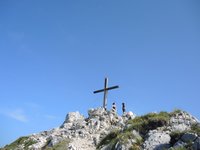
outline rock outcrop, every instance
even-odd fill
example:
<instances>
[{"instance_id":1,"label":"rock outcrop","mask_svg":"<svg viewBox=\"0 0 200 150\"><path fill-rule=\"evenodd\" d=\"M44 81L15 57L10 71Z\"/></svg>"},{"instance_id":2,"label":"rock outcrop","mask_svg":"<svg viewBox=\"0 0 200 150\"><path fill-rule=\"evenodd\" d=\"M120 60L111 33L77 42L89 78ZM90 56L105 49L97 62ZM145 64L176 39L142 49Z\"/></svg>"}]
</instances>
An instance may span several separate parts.
<instances>
[{"instance_id":1,"label":"rock outcrop","mask_svg":"<svg viewBox=\"0 0 200 150\"><path fill-rule=\"evenodd\" d=\"M192 149L196 150L200 150L200 124L197 119L186 112L182 111L175 111L171 113L162 112L160 113L152 113L142 116L136 116L131 112L124 113L122 116L118 115L115 111L107 111L102 108L97 108L88 110L88 117L86 118L78 112L72 112L68 113L65 120L61 126L53 129L49 131L45 131L25 137L20 138L11 144L6 146L2 149L22 150L26 149L35 150L63 149L64 150L93 150L97 149L106 150L114 149L119 150L137 149L152 150L160 150L165 149L174 150L180 148Z\"/></svg>"}]
</instances>

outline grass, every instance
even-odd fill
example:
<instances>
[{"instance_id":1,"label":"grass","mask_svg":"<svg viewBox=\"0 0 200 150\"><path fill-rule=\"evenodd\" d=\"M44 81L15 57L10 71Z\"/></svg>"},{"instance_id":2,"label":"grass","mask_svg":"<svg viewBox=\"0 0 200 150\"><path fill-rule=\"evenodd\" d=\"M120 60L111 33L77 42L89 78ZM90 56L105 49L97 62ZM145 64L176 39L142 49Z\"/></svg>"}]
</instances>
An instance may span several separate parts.
<instances>
[{"instance_id":1,"label":"grass","mask_svg":"<svg viewBox=\"0 0 200 150\"><path fill-rule=\"evenodd\" d=\"M134 144L128 149L131 150L141 150L141 147L139 145L135 144Z\"/></svg>"},{"instance_id":2,"label":"grass","mask_svg":"<svg viewBox=\"0 0 200 150\"><path fill-rule=\"evenodd\" d=\"M13 150L18 148L18 145L22 145L23 143L24 147L25 150L28 149L29 146L36 143L36 142L30 139L28 138L30 137L24 136L26 137L21 137L12 143L8 145L7 145L1 150Z\"/></svg>"},{"instance_id":3,"label":"grass","mask_svg":"<svg viewBox=\"0 0 200 150\"><path fill-rule=\"evenodd\" d=\"M4 148L0 149L1 150L15 150L20 148L17 146L21 145L24 145L24 148L22 149L26 150L30 149L28 147L31 145L36 143L36 142L30 139L28 138L30 137L21 137L15 141L14 142L10 144L5 146ZM46 150L63 150L68 148L69 141L67 140L63 140L52 147L48 147L48 142L50 141L47 141L47 145L41 149Z\"/></svg>"},{"instance_id":4,"label":"grass","mask_svg":"<svg viewBox=\"0 0 200 150\"><path fill-rule=\"evenodd\" d=\"M170 137L171 137L170 142L171 146L173 146L183 135L187 132L185 131L182 132L178 131L173 131L175 132L171 132Z\"/></svg>"},{"instance_id":5,"label":"grass","mask_svg":"<svg viewBox=\"0 0 200 150\"><path fill-rule=\"evenodd\" d=\"M183 112L185 112L179 109L175 109L175 110L169 113L170 117L177 116L175 115L182 113Z\"/></svg>"},{"instance_id":6,"label":"grass","mask_svg":"<svg viewBox=\"0 0 200 150\"><path fill-rule=\"evenodd\" d=\"M173 150L189 150L187 148L183 147L180 147L176 148L171 149Z\"/></svg>"},{"instance_id":7,"label":"grass","mask_svg":"<svg viewBox=\"0 0 200 150\"><path fill-rule=\"evenodd\" d=\"M103 138L97 146L97 150L98 149L102 146L104 145L111 144L111 146L115 145L117 141L116 140L117 136L121 133L120 132L119 130L115 130L111 131L105 138Z\"/></svg>"},{"instance_id":8,"label":"grass","mask_svg":"<svg viewBox=\"0 0 200 150\"><path fill-rule=\"evenodd\" d=\"M130 130L135 130L139 132L142 136L145 136L148 131L151 130L167 125L169 122L170 117L169 113L165 112L162 112L158 113L150 113L146 115L138 117L134 118L136 119L131 120L128 122L129 126L130 127L126 130L132 131Z\"/></svg>"},{"instance_id":9,"label":"grass","mask_svg":"<svg viewBox=\"0 0 200 150\"><path fill-rule=\"evenodd\" d=\"M52 147L44 146L46 147L42 149L45 150L63 150L68 149L69 140L64 140L58 143Z\"/></svg>"},{"instance_id":10,"label":"grass","mask_svg":"<svg viewBox=\"0 0 200 150\"><path fill-rule=\"evenodd\" d=\"M143 139L140 138L135 136L135 134L134 136L132 132L126 131L124 132L123 132L116 137L117 142L120 142L121 144L125 144L129 141L128 140L132 139L136 139L136 144L141 144L141 140Z\"/></svg>"},{"instance_id":11,"label":"grass","mask_svg":"<svg viewBox=\"0 0 200 150\"><path fill-rule=\"evenodd\" d=\"M180 140L182 136L186 133L195 133L199 135L200 135L200 127L196 125L192 125L191 129L190 130L186 130L181 132L179 131L175 131L170 134L171 139L170 142L171 146L173 146L178 140L179 142L179 138ZM188 141L190 142L187 142L185 146L177 149L173 149L176 150L187 150L185 149L189 150L192 149L192 145L193 145L192 141Z\"/></svg>"},{"instance_id":12,"label":"grass","mask_svg":"<svg viewBox=\"0 0 200 150\"><path fill-rule=\"evenodd\" d=\"M113 131L106 136L106 137L101 140L97 147L97 149L101 148L101 146L106 145L110 144L109 145L111 150L114 150L115 149L115 145L119 142L120 144L124 144L128 143L128 140L131 139L135 139L136 141L132 146L130 149L133 150L137 150L140 146L142 144L142 140L144 140L140 137L136 137L131 131L127 130L122 131L116 130Z\"/></svg>"},{"instance_id":13,"label":"grass","mask_svg":"<svg viewBox=\"0 0 200 150\"><path fill-rule=\"evenodd\" d=\"M200 135L200 124L193 124L191 127L191 132L194 133L196 133L199 137Z\"/></svg>"},{"instance_id":14,"label":"grass","mask_svg":"<svg viewBox=\"0 0 200 150\"><path fill-rule=\"evenodd\" d=\"M103 145L108 145L108 144L114 149L113 147L115 146L117 142L121 142L119 143L124 144L130 139L134 139L134 138L138 140L135 144L132 145L131 150L136 150L142 148L139 146L141 146L143 139L147 133L151 130L158 129L156 128L161 127L169 125L170 117L174 116L182 112L182 110L177 109L170 113L165 112L155 113L151 113L141 116L139 116L133 119L128 121L128 128L127 128L122 131L116 130L118 131L114 131L109 134L98 144L97 148L99 148ZM170 136L171 136L171 139L170 144L172 145L186 132L172 132ZM200 127L194 125L191 130L199 135L200 135ZM135 137L134 136L132 133L133 130L135 130L139 132L142 138L139 140Z\"/></svg>"},{"instance_id":15,"label":"grass","mask_svg":"<svg viewBox=\"0 0 200 150\"><path fill-rule=\"evenodd\" d=\"M165 112L155 113L151 113L141 116L139 116L133 119L128 121L128 128L127 128L123 130L114 130L108 134L105 138L103 138L97 146L97 149L101 148L104 145L109 145L110 149L115 149L115 147L116 143L125 144L130 141L128 140L130 139L134 139L137 141L131 146L130 150L137 150L141 149L141 144L142 146L143 139L147 133L151 130L157 129L159 127L167 126L169 123L170 117L174 116L184 111L177 109L170 113ZM189 132L195 133L199 135L200 137L200 125L196 124L195 124L191 126L191 130L182 132L172 132L170 135L171 139L170 144L173 146L181 137L184 133ZM31 140L27 137L21 137L9 145L5 146L6 147L0 150L5 150L16 149L18 145L24 144L24 149L28 149L29 146L35 143L35 142ZM60 150L67 149L69 142L68 140L64 140L59 143L55 145L52 147L48 147L48 143L51 141L47 141L47 143L45 147L42 148L45 150ZM137 137L131 132L136 129L141 136ZM184 150L188 148L186 147L175 149L178 150ZM188 144L188 147L189 148L191 144Z\"/></svg>"}]
</instances>

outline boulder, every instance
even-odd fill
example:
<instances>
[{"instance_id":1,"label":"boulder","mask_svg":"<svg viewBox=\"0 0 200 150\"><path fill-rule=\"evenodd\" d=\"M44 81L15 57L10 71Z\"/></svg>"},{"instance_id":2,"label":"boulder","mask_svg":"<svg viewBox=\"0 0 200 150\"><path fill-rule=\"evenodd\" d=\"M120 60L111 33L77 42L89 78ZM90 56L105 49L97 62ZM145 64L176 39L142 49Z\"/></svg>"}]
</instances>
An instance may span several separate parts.
<instances>
[{"instance_id":1,"label":"boulder","mask_svg":"<svg viewBox=\"0 0 200 150\"><path fill-rule=\"evenodd\" d=\"M52 136L54 135L50 136L47 140L48 141L50 141L48 145L49 146L51 147L57 144L62 141L63 141L63 138L59 136Z\"/></svg>"},{"instance_id":2,"label":"boulder","mask_svg":"<svg viewBox=\"0 0 200 150\"><path fill-rule=\"evenodd\" d=\"M181 112L174 113L174 114L170 119L170 127L169 127L171 131L178 131L183 132L181 131L189 130L190 128L193 124L197 124L199 121L194 117L188 113L184 111L179 111Z\"/></svg>"},{"instance_id":3,"label":"boulder","mask_svg":"<svg viewBox=\"0 0 200 150\"><path fill-rule=\"evenodd\" d=\"M185 133L181 138L182 141L187 143L190 142L194 141L197 137L197 135L193 133Z\"/></svg>"},{"instance_id":4,"label":"boulder","mask_svg":"<svg viewBox=\"0 0 200 150\"><path fill-rule=\"evenodd\" d=\"M180 149L185 147L187 144L181 140L179 140L174 144L173 148L175 149L179 149L180 147Z\"/></svg>"},{"instance_id":5,"label":"boulder","mask_svg":"<svg viewBox=\"0 0 200 150\"><path fill-rule=\"evenodd\" d=\"M143 145L144 150L160 150L166 148L170 147L169 146L170 139L171 139L169 134L167 132L158 130L151 130L148 134L146 139Z\"/></svg>"},{"instance_id":6,"label":"boulder","mask_svg":"<svg viewBox=\"0 0 200 150\"><path fill-rule=\"evenodd\" d=\"M193 148L195 150L200 150L200 137L199 137L194 141Z\"/></svg>"},{"instance_id":7,"label":"boulder","mask_svg":"<svg viewBox=\"0 0 200 150\"><path fill-rule=\"evenodd\" d=\"M82 115L77 111L78 112L72 112L68 113L64 122L65 123L72 123L78 121L83 121L84 120L84 116Z\"/></svg>"},{"instance_id":8,"label":"boulder","mask_svg":"<svg viewBox=\"0 0 200 150\"><path fill-rule=\"evenodd\" d=\"M95 109L93 108L88 110L88 112L89 118L98 117L100 117L106 114L107 114L107 112L104 108L100 107Z\"/></svg>"}]
</instances>

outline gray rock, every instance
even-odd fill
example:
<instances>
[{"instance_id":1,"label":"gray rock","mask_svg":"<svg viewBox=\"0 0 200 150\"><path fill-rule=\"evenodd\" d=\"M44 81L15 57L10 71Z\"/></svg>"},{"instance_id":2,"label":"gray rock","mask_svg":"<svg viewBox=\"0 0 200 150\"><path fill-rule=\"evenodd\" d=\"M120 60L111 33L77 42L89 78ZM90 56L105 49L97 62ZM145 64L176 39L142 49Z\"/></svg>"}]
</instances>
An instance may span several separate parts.
<instances>
[{"instance_id":1,"label":"gray rock","mask_svg":"<svg viewBox=\"0 0 200 150\"><path fill-rule=\"evenodd\" d=\"M118 141L115 146L115 149L118 150L127 150L132 149L130 148L134 145L133 144L137 143L137 140L142 140L142 138L138 132L134 130L131 132L133 136L131 136L135 138L131 138L125 141L122 139L122 141Z\"/></svg>"},{"instance_id":2,"label":"gray rock","mask_svg":"<svg viewBox=\"0 0 200 150\"><path fill-rule=\"evenodd\" d=\"M86 118L78 112L74 112L68 113L64 122L61 127L55 128L49 131L41 132L37 134L30 135L29 138L35 142L35 143L29 146L28 149L33 150L39 150L48 144L48 146L53 147L58 143L64 140L64 139L70 143L66 145L66 149L73 150L95 150L98 143L112 131L114 130L127 131L127 133L124 138L120 135L116 144L110 143L101 146L100 150L109 150L113 148L117 150L127 150L131 148L135 143L138 147L138 140L141 141L143 140L140 134L136 130L130 131L130 127L133 124L128 120L135 118L135 116L132 112L124 113L121 117L115 112L111 111L107 111L103 108L97 108L95 109L90 109L88 112L88 118ZM170 136L169 136L172 131L180 131L189 130L193 124L199 125L198 120L189 114L185 112L180 112L175 114L170 118L169 125L158 128L154 130L150 130L144 137L144 142L141 147L145 150L157 150L166 149L180 148L185 146L189 141L193 141L193 146L192 144L194 150L200 150L200 137L197 137L197 135L192 133L186 133L176 142L172 148L170 148ZM25 144L19 144L15 150L25 148Z\"/></svg>"},{"instance_id":3,"label":"gray rock","mask_svg":"<svg viewBox=\"0 0 200 150\"><path fill-rule=\"evenodd\" d=\"M195 150L200 150L200 137L199 137L194 141L193 148Z\"/></svg>"},{"instance_id":4,"label":"gray rock","mask_svg":"<svg viewBox=\"0 0 200 150\"><path fill-rule=\"evenodd\" d=\"M187 143L190 142L194 141L197 137L197 135L193 133L185 133L181 138L182 141Z\"/></svg>"},{"instance_id":5,"label":"gray rock","mask_svg":"<svg viewBox=\"0 0 200 150\"><path fill-rule=\"evenodd\" d=\"M194 117L188 113L183 111L178 112L180 113L173 114L175 115L171 117L170 120L170 126L168 128L172 131L178 131L183 132L181 131L189 130L191 126L192 125L198 123L199 121Z\"/></svg>"},{"instance_id":6,"label":"gray rock","mask_svg":"<svg viewBox=\"0 0 200 150\"><path fill-rule=\"evenodd\" d=\"M148 136L143 145L144 150L159 150L163 148L164 147L168 147L171 137L170 139L170 135L163 131L155 130L151 130L148 134Z\"/></svg>"},{"instance_id":7,"label":"gray rock","mask_svg":"<svg viewBox=\"0 0 200 150\"><path fill-rule=\"evenodd\" d=\"M127 112L123 113L122 117L124 121L125 122L131 119L134 119L136 117L136 113L135 115L132 111Z\"/></svg>"},{"instance_id":8,"label":"gray rock","mask_svg":"<svg viewBox=\"0 0 200 150\"><path fill-rule=\"evenodd\" d=\"M47 139L49 140L50 140L48 147L49 146L51 147L57 144L62 141L63 141L63 138L58 136L51 136Z\"/></svg>"},{"instance_id":9,"label":"gray rock","mask_svg":"<svg viewBox=\"0 0 200 150\"><path fill-rule=\"evenodd\" d=\"M128 150L131 145L126 145L128 144L124 145L126 144L121 144L119 141L117 144L116 142L115 149L116 150Z\"/></svg>"},{"instance_id":10,"label":"gray rock","mask_svg":"<svg viewBox=\"0 0 200 150\"><path fill-rule=\"evenodd\" d=\"M112 146L110 145L106 145L104 146L99 150L111 150L112 148Z\"/></svg>"},{"instance_id":11,"label":"gray rock","mask_svg":"<svg viewBox=\"0 0 200 150\"><path fill-rule=\"evenodd\" d=\"M177 131L182 132L186 130L189 130L190 128L191 127L187 125L183 123L183 124L176 123L177 124L173 124L171 127L171 131Z\"/></svg>"},{"instance_id":12,"label":"gray rock","mask_svg":"<svg viewBox=\"0 0 200 150\"><path fill-rule=\"evenodd\" d=\"M83 121L84 120L84 116L82 115L77 111L78 112L71 112L67 114L66 118L64 123L72 123L76 121Z\"/></svg>"},{"instance_id":13,"label":"gray rock","mask_svg":"<svg viewBox=\"0 0 200 150\"><path fill-rule=\"evenodd\" d=\"M100 107L101 108L93 109L93 108L88 110L89 119L90 118L94 118L93 117L99 116L99 117L104 115L108 113L107 112L104 108Z\"/></svg>"},{"instance_id":14,"label":"gray rock","mask_svg":"<svg viewBox=\"0 0 200 150\"><path fill-rule=\"evenodd\" d=\"M181 140L180 140L176 142L173 147L175 149L182 148L186 146L187 144Z\"/></svg>"}]
</instances>

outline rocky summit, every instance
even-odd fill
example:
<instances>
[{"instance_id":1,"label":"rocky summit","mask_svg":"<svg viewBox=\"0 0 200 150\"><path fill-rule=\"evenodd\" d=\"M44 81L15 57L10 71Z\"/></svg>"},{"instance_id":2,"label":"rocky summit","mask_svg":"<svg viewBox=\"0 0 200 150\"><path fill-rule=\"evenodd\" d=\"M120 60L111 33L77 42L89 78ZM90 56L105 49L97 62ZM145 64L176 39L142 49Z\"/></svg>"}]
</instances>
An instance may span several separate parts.
<instances>
[{"instance_id":1,"label":"rocky summit","mask_svg":"<svg viewBox=\"0 0 200 150\"><path fill-rule=\"evenodd\" d=\"M86 118L78 112L72 112L68 113L62 125L49 131L45 131L35 134L30 135L25 137L21 137L12 143L0 149L3 150L96 150L94 149L103 150L164 150L162 149L171 150L182 150L186 149L193 150L200 150L200 124L198 120L187 112L180 110L176 110L169 113L167 112L151 113L141 116L137 116L131 112L127 112L120 116L115 110L108 111L103 108L97 108L88 110L88 117Z\"/></svg>"}]
</instances>

